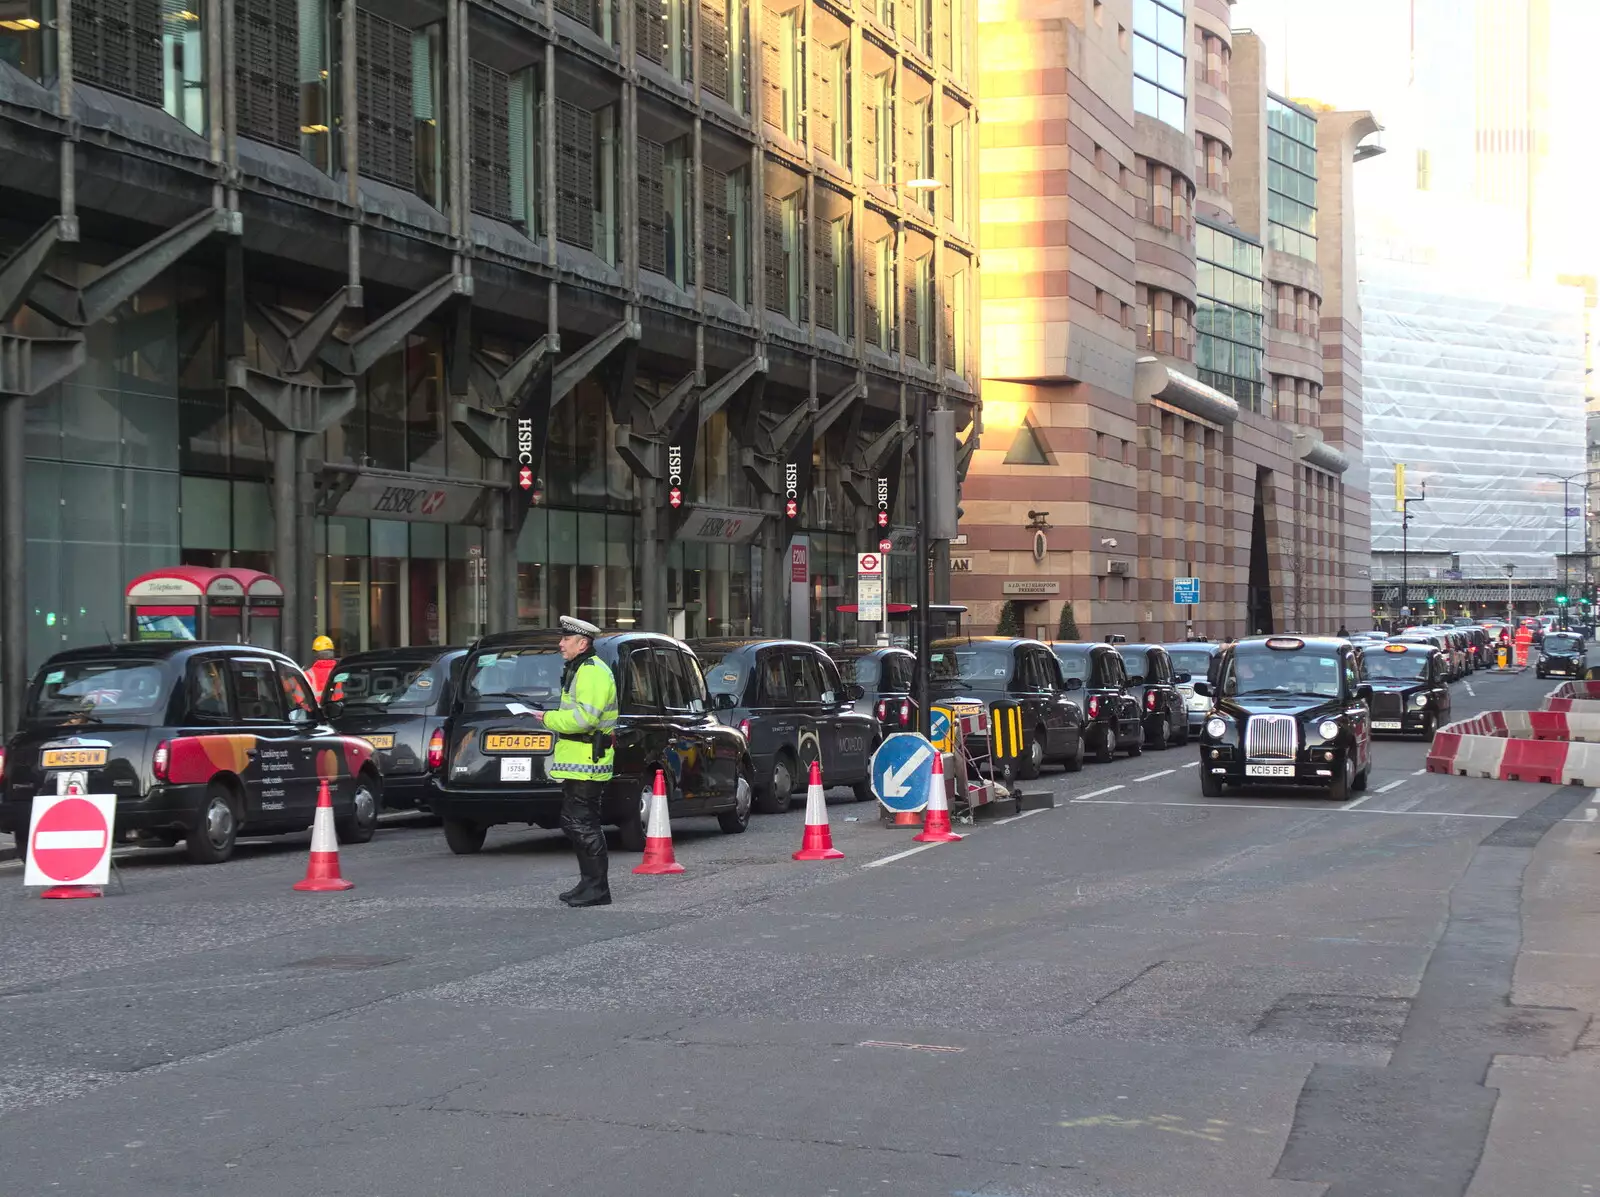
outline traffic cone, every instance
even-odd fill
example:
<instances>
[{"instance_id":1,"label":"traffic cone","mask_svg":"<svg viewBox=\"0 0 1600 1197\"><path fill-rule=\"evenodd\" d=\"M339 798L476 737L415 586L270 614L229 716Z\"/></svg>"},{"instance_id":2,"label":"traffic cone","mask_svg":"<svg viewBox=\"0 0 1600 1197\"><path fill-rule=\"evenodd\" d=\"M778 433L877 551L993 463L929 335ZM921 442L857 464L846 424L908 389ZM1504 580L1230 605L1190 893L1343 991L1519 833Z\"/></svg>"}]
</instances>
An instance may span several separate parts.
<instances>
[{"instance_id":1,"label":"traffic cone","mask_svg":"<svg viewBox=\"0 0 1600 1197\"><path fill-rule=\"evenodd\" d=\"M833 847L829 825L819 762L812 761L810 771L802 848L793 854L793 859L798 861L829 860L843 859L845 854Z\"/></svg>"},{"instance_id":2,"label":"traffic cone","mask_svg":"<svg viewBox=\"0 0 1600 1197\"><path fill-rule=\"evenodd\" d=\"M658 875L683 873L685 869L675 858L671 836L664 771L657 769L649 804L648 823L642 862L631 871L636 874Z\"/></svg>"},{"instance_id":3,"label":"traffic cone","mask_svg":"<svg viewBox=\"0 0 1600 1197\"><path fill-rule=\"evenodd\" d=\"M935 751L933 760L928 801L926 806L923 830L913 838L917 841L938 843L960 841L963 837L952 832L942 762L943 753Z\"/></svg>"},{"instance_id":4,"label":"traffic cone","mask_svg":"<svg viewBox=\"0 0 1600 1197\"><path fill-rule=\"evenodd\" d=\"M306 877L292 887L297 892L333 892L354 889L354 883L342 878L339 865L338 844L329 784L324 779L319 786L318 801L314 819L310 854Z\"/></svg>"},{"instance_id":5,"label":"traffic cone","mask_svg":"<svg viewBox=\"0 0 1600 1197\"><path fill-rule=\"evenodd\" d=\"M889 825L892 828L919 829L924 825L919 811L897 811Z\"/></svg>"}]
</instances>

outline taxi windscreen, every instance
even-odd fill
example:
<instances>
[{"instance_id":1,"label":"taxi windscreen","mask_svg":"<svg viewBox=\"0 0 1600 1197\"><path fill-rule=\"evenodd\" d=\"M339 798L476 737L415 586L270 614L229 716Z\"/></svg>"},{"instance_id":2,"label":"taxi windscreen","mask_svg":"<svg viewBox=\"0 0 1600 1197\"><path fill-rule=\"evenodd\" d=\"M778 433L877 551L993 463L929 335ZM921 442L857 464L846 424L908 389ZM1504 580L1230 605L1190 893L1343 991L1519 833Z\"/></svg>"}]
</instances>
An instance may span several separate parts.
<instances>
[{"instance_id":1,"label":"taxi windscreen","mask_svg":"<svg viewBox=\"0 0 1600 1197\"><path fill-rule=\"evenodd\" d=\"M1176 649L1168 649L1175 671L1189 673L1193 678L1204 679L1207 675L1213 655L1207 651Z\"/></svg>"},{"instance_id":2,"label":"taxi windscreen","mask_svg":"<svg viewBox=\"0 0 1600 1197\"><path fill-rule=\"evenodd\" d=\"M1012 655L1009 648L974 645L969 647L932 649L930 656L930 680L934 685L955 686L976 690L1004 690L1009 679Z\"/></svg>"},{"instance_id":3,"label":"taxi windscreen","mask_svg":"<svg viewBox=\"0 0 1600 1197\"><path fill-rule=\"evenodd\" d=\"M719 696L728 696L737 703L742 699L749 670L750 654L737 654L719 655L702 651L698 654L708 690L714 701Z\"/></svg>"},{"instance_id":4,"label":"taxi windscreen","mask_svg":"<svg viewBox=\"0 0 1600 1197\"><path fill-rule=\"evenodd\" d=\"M112 720L151 723L166 715L168 692L165 667L159 663L118 661L75 661L46 668L38 677L28 706L26 718L33 722L80 717L98 721Z\"/></svg>"},{"instance_id":5,"label":"taxi windscreen","mask_svg":"<svg viewBox=\"0 0 1600 1197\"><path fill-rule=\"evenodd\" d=\"M1148 650L1119 647L1117 650L1124 662L1130 685L1141 684L1150 672Z\"/></svg>"},{"instance_id":6,"label":"taxi windscreen","mask_svg":"<svg viewBox=\"0 0 1600 1197\"><path fill-rule=\"evenodd\" d=\"M1543 651L1548 654L1556 653L1565 654L1573 654L1577 652L1580 644L1580 638L1574 635L1551 633L1547 633L1543 642Z\"/></svg>"},{"instance_id":7,"label":"taxi windscreen","mask_svg":"<svg viewBox=\"0 0 1600 1197\"><path fill-rule=\"evenodd\" d=\"M377 661L369 663L356 662L337 668L330 681L330 696L344 702L346 711L365 713L408 710L413 711L426 709L438 700L437 688L431 672L432 662Z\"/></svg>"},{"instance_id":8,"label":"taxi windscreen","mask_svg":"<svg viewBox=\"0 0 1600 1197\"><path fill-rule=\"evenodd\" d=\"M1368 678L1375 680L1400 680L1404 681L1421 680L1426 676L1428 656L1425 652L1392 653L1381 651L1369 651L1364 655Z\"/></svg>"},{"instance_id":9,"label":"taxi windscreen","mask_svg":"<svg viewBox=\"0 0 1600 1197\"><path fill-rule=\"evenodd\" d=\"M516 700L537 708L549 709L559 705L561 677L565 662L554 647L527 646L480 653L469 662L463 689L463 703L470 709Z\"/></svg>"},{"instance_id":10,"label":"taxi windscreen","mask_svg":"<svg viewBox=\"0 0 1600 1197\"><path fill-rule=\"evenodd\" d=\"M865 691L871 691L877 688L881 670L879 658L866 654L840 654L832 657L844 682L860 684Z\"/></svg>"},{"instance_id":11,"label":"taxi windscreen","mask_svg":"<svg viewBox=\"0 0 1600 1197\"><path fill-rule=\"evenodd\" d=\"M1248 645L1236 650L1229 676L1223 680L1225 693L1240 695L1279 695L1303 697L1332 698L1340 695L1340 665L1336 655L1308 647L1291 650L1272 649L1264 645Z\"/></svg>"}]
</instances>

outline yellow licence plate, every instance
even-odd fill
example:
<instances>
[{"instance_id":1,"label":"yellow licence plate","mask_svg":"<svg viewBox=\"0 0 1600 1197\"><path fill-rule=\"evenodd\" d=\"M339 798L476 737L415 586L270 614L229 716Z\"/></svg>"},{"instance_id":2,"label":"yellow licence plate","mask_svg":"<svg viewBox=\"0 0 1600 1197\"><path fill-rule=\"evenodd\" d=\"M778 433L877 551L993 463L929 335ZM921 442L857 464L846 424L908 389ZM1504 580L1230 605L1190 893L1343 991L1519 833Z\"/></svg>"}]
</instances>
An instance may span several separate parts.
<instances>
[{"instance_id":1,"label":"yellow licence plate","mask_svg":"<svg viewBox=\"0 0 1600 1197\"><path fill-rule=\"evenodd\" d=\"M957 717L981 715L984 709L982 705L974 704L958 704L953 706L954 713Z\"/></svg>"},{"instance_id":2,"label":"yellow licence plate","mask_svg":"<svg viewBox=\"0 0 1600 1197\"><path fill-rule=\"evenodd\" d=\"M485 736L484 747L486 752L548 753L553 749L554 737L552 733L491 733Z\"/></svg>"},{"instance_id":3,"label":"yellow licence plate","mask_svg":"<svg viewBox=\"0 0 1600 1197\"><path fill-rule=\"evenodd\" d=\"M102 748L80 748L78 749L56 749L46 750L42 755L42 768L73 768L103 766L107 759L107 751Z\"/></svg>"},{"instance_id":4,"label":"yellow licence plate","mask_svg":"<svg viewBox=\"0 0 1600 1197\"><path fill-rule=\"evenodd\" d=\"M394 734L373 734L360 737L366 740L374 749L392 749L394 745Z\"/></svg>"}]
</instances>

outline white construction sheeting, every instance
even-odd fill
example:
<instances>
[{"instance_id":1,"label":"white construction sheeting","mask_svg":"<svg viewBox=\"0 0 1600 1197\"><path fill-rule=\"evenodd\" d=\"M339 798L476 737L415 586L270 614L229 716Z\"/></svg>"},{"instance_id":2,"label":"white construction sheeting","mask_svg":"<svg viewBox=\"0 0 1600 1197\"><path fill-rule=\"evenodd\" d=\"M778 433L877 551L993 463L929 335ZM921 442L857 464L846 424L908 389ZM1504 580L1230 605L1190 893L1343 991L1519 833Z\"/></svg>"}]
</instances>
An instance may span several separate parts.
<instances>
[{"instance_id":1,"label":"white construction sheeting","mask_svg":"<svg viewBox=\"0 0 1600 1197\"><path fill-rule=\"evenodd\" d=\"M1426 503L1412 505L1409 547L1412 552L1459 554L1463 576L1503 576L1502 564L1515 563L1518 577L1552 577L1563 546L1563 485L1541 473L1574 474L1585 466L1583 296L1577 289L1489 279L1465 280L1442 271L1363 257L1360 262L1366 460L1370 470L1373 551L1401 551L1401 514L1395 510L1394 464L1406 464L1408 493L1416 497L1427 483ZM1568 488L1567 505L1581 512L1567 520L1570 552L1583 551L1583 476Z\"/></svg>"}]
</instances>

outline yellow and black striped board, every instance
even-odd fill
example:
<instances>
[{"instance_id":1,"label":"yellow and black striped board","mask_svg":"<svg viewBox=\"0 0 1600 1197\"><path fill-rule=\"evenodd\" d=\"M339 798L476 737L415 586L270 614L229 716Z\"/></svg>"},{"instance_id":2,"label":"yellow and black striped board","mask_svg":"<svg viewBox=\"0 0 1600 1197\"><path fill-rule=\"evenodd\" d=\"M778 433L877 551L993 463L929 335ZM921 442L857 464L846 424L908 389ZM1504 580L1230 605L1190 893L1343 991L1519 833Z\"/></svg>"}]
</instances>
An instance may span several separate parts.
<instances>
[{"instance_id":1,"label":"yellow and black striped board","mask_svg":"<svg viewBox=\"0 0 1600 1197\"><path fill-rule=\"evenodd\" d=\"M1021 759L1023 752L1023 713L1020 705L1005 700L991 705L991 738L994 763L998 766L1005 762Z\"/></svg>"}]
</instances>

